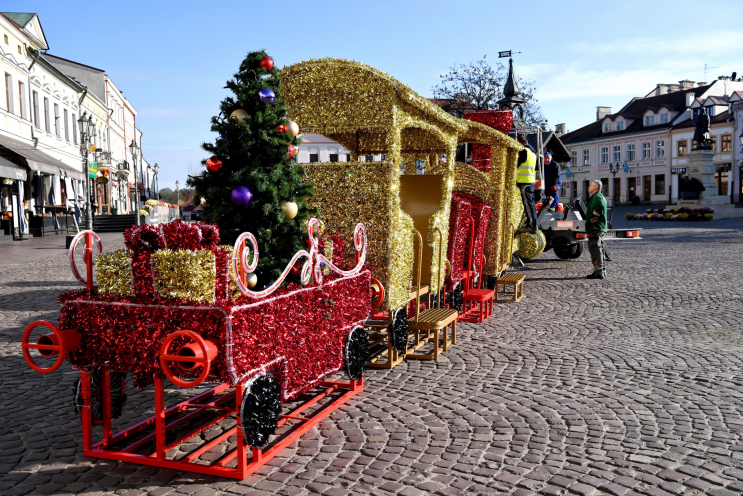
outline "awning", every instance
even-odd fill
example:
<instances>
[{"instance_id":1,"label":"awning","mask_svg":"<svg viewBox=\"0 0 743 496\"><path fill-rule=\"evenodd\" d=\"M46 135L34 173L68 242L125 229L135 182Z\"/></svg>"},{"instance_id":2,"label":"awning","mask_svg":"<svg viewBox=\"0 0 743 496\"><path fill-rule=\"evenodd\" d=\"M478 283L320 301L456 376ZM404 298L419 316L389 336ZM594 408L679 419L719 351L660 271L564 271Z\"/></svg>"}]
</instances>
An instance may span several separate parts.
<instances>
[{"instance_id":1,"label":"awning","mask_svg":"<svg viewBox=\"0 0 743 496\"><path fill-rule=\"evenodd\" d=\"M64 169L68 176L74 179L81 180L85 180L85 175L77 168L69 165L34 147L33 144L14 139L6 136L0 135L0 145L9 149L26 159L30 169L53 175L60 175L60 169Z\"/></svg>"},{"instance_id":2,"label":"awning","mask_svg":"<svg viewBox=\"0 0 743 496\"><path fill-rule=\"evenodd\" d=\"M2 157L0 157L0 177L14 179L23 181L27 181L27 172L24 168L17 165L13 163Z\"/></svg>"}]
</instances>

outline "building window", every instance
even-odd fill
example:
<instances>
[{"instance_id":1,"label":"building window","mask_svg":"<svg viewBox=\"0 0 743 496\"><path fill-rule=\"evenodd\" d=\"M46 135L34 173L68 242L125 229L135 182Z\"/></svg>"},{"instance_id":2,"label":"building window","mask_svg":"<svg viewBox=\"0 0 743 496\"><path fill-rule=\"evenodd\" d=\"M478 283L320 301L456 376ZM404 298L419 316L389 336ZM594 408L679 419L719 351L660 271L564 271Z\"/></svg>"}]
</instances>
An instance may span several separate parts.
<instances>
[{"instance_id":1,"label":"building window","mask_svg":"<svg viewBox=\"0 0 743 496\"><path fill-rule=\"evenodd\" d=\"M11 88L12 84L10 75L6 73L5 75L6 95L6 110L10 113L12 113L12 101ZM7 41L7 36L6 39Z\"/></svg>"},{"instance_id":2,"label":"building window","mask_svg":"<svg viewBox=\"0 0 743 496\"><path fill-rule=\"evenodd\" d=\"M718 190L718 196L724 196L728 195L728 171L721 168L716 172L715 179L717 184Z\"/></svg>"},{"instance_id":3,"label":"building window","mask_svg":"<svg viewBox=\"0 0 743 496\"><path fill-rule=\"evenodd\" d=\"M571 151L571 162L570 160L571 166L577 166L577 151Z\"/></svg>"},{"instance_id":4,"label":"building window","mask_svg":"<svg viewBox=\"0 0 743 496\"><path fill-rule=\"evenodd\" d=\"M48 98L44 97L44 110L45 124L45 128L46 132L50 132L50 124L49 107L49 103Z\"/></svg>"},{"instance_id":5,"label":"building window","mask_svg":"<svg viewBox=\"0 0 743 496\"><path fill-rule=\"evenodd\" d=\"M616 129L617 131L621 131L624 130L624 121L618 121L616 124Z\"/></svg>"},{"instance_id":6,"label":"building window","mask_svg":"<svg viewBox=\"0 0 743 496\"><path fill-rule=\"evenodd\" d=\"M610 123L605 123L604 126L604 132L607 133L611 131L611 127Z\"/></svg>"},{"instance_id":7,"label":"building window","mask_svg":"<svg viewBox=\"0 0 743 496\"><path fill-rule=\"evenodd\" d=\"M590 161L590 153L588 149L584 149L582 152L582 165L587 166L589 165Z\"/></svg>"},{"instance_id":8,"label":"building window","mask_svg":"<svg viewBox=\"0 0 743 496\"><path fill-rule=\"evenodd\" d=\"M609 162L609 151L608 147L601 147L600 158L600 162L601 164L605 164Z\"/></svg>"},{"instance_id":9,"label":"building window","mask_svg":"<svg viewBox=\"0 0 743 496\"><path fill-rule=\"evenodd\" d=\"M656 159L660 159L665 157L665 149L664 140L658 140L654 143L656 143L655 153L655 157Z\"/></svg>"},{"instance_id":10,"label":"building window","mask_svg":"<svg viewBox=\"0 0 743 496\"><path fill-rule=\"evenodd\" d=\"M688 147L687 149L688 144L687 140L679 140L677 143L677 157L686 156L688 152Z\"/></svg>"},{"instance_id":11,"label":"building window","mask_svg":"<svg viewBox=\"0 0 743 496\"><path fill-rule=\"evenodd\" d=\"M25 100L24 96L25 94L25 86L23 82L19 82L19 115L23 118L27 118L27 112L25 112L25 108L24 104Z\"/></svg>"},{"instance_id":12,"label":"building window","mask_svg":"<svg viewBox=\"0 0 743 496\"><path fill-rule=\"evenodd\" d=\"M715 107L714 106L705 107L707 108L707 113L710 117L714 116L714 111Z\"/></svg>"},{"instance_id":13,"label":"building window","mask_svg":"<svg viewBox=\"0 0 743 496\"><path fill-rule=\"evenodd\" d=\"M311 163L315 163L319 162L319 154L317 153L310 153L309 156L309 162Z\"/></svg>"},{"instance_id":14,"label":"building window","mask_svg":"<svg viewBox=\"0 0 743 496\"><path fill-rule=\"evenodd\" d=\"M9 44L9 38L7 34L4 34L4 40L5 44Z\"/></svg>"},{"instance_id":15,"label":"building window","mask_svg":"<svg viewBox=\"0 0 743 496\"><path fill-rule=\"evenodd\" d=\"M627 144L626 149L626 161L633 162L636 160L636 145L634 144Z\"/></svg>"},{"instance_id":16,"label":"building window","mask_svg":"<svg viewBox=\"0 0 743 496\"><path fill-rule=\"evenodd\" d=\"M332 163L334 163L339 161L339 157L338 153L330 153L329 156L329 161Z\"/></svg>"},{"instance_id":17,"label":"building window","mask_svg":"<svg viewBox=\"0 0 743 496\"><path fill-rule=\"evenodd\" d=\"M662 195L666 193L665 188L665 174L658 174L660 175L655 175L655 194L658 195Z\"/></svg>"},{"instance_id":18,"label":"building window","mask_svg":"<svg viewBox=\"0 0 743 496\"><path fill-rule=\"evenodd\" d=\"M642 160L649 160L651 157L651 147L650 142L643 142L642 147Z\"/></svg>"},{"instance_id":19,"label":"building window","mask_svg":"<svg viewBox=\"0 0 743 496\"><path fill-rule=\"evenodd\" d=\"M349 153L350 154L346 154L346 162L351 162L351 154Z\"/></svg>"},{"instance_id":20,"label":"building window","mask_svg":"<svg viewBox=\"0 0 743 496\"><path fill-rule=\"evenodd\" d=\"M32 94L33 114L34 124L36 128L40 128L39 125L39 108L38 95L36 91L33 91Z\"/></svg>"},{"instance_id":21,"label":"building window","mask_svg":"<svg viewBox=\"0 0 743 496\"><path fill-rule=\"evenodd\" d=\"M647 126L653 126L654 124L654 115L649 115L644 117L644 125Z\"/></svg>"},{"instance_id":22,"label":"building window","mask_svg":"<svg viewBox=\"0 0 743 496\"><path fill-rule=\"evenodd\" d=\"M668 113L664 113L660 114L660 123L663 124L667 124L669 120L669 116Z\"/></svg>"},{"instance_id":23,"label":"building window","mask_svg":"<svg viewBox=\"0 0 743 496\"><path fill-rule=\"evenodd\" d=\"M68 110L64 108L64 122L63 122L65 133L65 137L66 141L69 141L69 129Z\"/></svg>"},{"instance_id":24,"label":"building window","mask_svg":"<svg viewBox=\"0 0 743 496\"><path fill-rule=\"evenodd\" d=\"M612 148L612 162L620 162L621 160L621 149L620 145L613 145Z\"/></svg>"},{"instance_id":25,"label":"building window","mask_svg":"<svg viewBox=\"0 0 743 496\"><path fill-rule=\"evenodd\" d=\"M55 133L57 137L61 137L60 120L59 109L58 104L54 103L54 121Z\"/></svg>"},{"instance_id":26,"label":"building window","mask_svg":"<svg viewBox=\"0 0 743 496\"><path fill-rule=\"evenodd\" d=\"M692 109L692 120L695 120L698 116L700 113L700 108L694 108L696 109Z\"/></svg>"},{"instance_id":27,"label":"building window","mask_svg":"<svg viewBox=\"0 0 743 496\"><path fill-rule=\"evenodd\" d=\"M366 155L365 157L365 161L368 162L373 162L374 160L374 159L373 155Z\"/></svg>"},{"instance_id":28,"label":"building window","mask_svg":"<svg viewBox=\"0 0 743 496\"><path fill-rule=\"evenodd\" d=\"M72 117L72 121L73 138L73 142L74 144L78 144L77 131L77 123L76 116L73 112Z\"/></svg>"},{"instance_id":29,"label":"building window","mask_svg":"<svg viewBox=\"0 0 743 496\"><path fill-rule=\"evenodd\" d=\"M728 152L732 150L732 136L730 135L723 135L721 138L721 152Z\"/></svg>"}]
</instances>

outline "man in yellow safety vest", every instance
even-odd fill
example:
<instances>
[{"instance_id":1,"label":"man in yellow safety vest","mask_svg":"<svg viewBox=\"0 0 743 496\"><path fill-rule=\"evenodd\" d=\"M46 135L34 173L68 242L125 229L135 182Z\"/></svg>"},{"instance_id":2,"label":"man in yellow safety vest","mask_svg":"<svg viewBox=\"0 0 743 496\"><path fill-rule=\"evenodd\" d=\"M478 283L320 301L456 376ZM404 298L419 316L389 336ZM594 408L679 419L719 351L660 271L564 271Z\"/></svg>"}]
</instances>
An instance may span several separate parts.
<instances>
[{"instance_id":1,"label":"man in yellow safety vest","mask_svg":"<svg viewBox=\"0 0 743 496\"><path fill-rule=\"evenodd\" d=\"M536 171L537 159L536 154L533 149L528 143L525 134L519 134L516 140L526 148L519 152L518 161L518 166L516 172L516 182L520 190L527 218L527 228L533 231L536 227L536 221L537 215L534 200L534 186L536 179Z\"/></svg>"}]
</instances>

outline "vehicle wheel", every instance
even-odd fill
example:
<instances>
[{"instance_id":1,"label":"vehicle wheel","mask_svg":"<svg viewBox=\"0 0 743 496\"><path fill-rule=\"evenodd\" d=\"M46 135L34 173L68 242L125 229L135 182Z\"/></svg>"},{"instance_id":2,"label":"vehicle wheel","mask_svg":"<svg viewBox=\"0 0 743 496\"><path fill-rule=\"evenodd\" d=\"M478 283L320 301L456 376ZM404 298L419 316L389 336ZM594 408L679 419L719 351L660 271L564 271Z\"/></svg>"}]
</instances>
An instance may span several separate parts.
<instances>
[{"instance_id":1,"label":"vehicle wheel","mask_svg":"<svg viewBox=\"0 0 743 496\"><path fill-rule=\"evenodd\" d=\"M103 388L103 372L101 367L93 370L90 375L91 411L91 417L94 422L99 422L103 420L103 404L102 400ZM126 374L112 371L110 377L111 412L114 419L120 417L126 400L125 387ZM79 378L74 385L74 402L75 410L78 414L82 414L83 402L81 382Z\"/></svg>"},{"instance_id":2,"label":"vehicle wheel","mask_svg":"<svg viewBox=\"0 0 743 496\"><path fill-rule=\"evenodd\" d=\"M573 254L568 258L572 259L576 259L580 257L583 254L584 250L584 243L581 242L574 245L577 248L575 249Z\"/></svg>"},{"instance_id":3,"label":"vehicle wheel","mask_svg":"<svg viewBox=\"0 0 743 496\"><path fill-rule=\"evenodd\" d=\"M281 389L278 383L271 374L264 374L247 383L248 387L242 401L240 412L242 433L246 443L252 448L260 448L267 444L270 437L276 430L281 409Z\"/></svg>"},{"instance_id":4,"label":"vehicle wheel","mask_svg":"<svg viewBox=\"0 0 743 496\"><path fill-rule=\"evenodd\" d=\"M456 287L451 293L451 308L460 311L463 305L463 292L462 285L460 282Z\"/></svg>"},{"instance_id":5,"label":"vehicle wheel","mask_svg":"<svg viewBox=\"0 0 743 496\"><path fill-rule=\"evenodd\" d=\"M393 346L399 353L405 353L407 346L409 331L407 310L407 306L406 306L396 311L391 325L388 331L391 337Z\"/></svg>"},{"instance_id":6,"label":"vehicle wheel","mask_svg":"<svg viewBox=\"0 0 743 496\"><path fill-rule=\"evenodd\" d=\"M345 366L347 374L351 380L360 380L366 370L369 358L369 340L367 330L360 326L357 326L348 334L345 351Z\"/></svg>"},{"instance_id":7,"label":"vehicle wheel","mask_svg":"<svg viewBox=\"0 0 743 496\"><path fill-rule=\"evenodd\" d=\"M570 245L564 246L555 246L554 249L556 256L561 259L568 259L575 258L574 255L577 250L577 246L582 243Z\"/></svg>"}]
</instances>

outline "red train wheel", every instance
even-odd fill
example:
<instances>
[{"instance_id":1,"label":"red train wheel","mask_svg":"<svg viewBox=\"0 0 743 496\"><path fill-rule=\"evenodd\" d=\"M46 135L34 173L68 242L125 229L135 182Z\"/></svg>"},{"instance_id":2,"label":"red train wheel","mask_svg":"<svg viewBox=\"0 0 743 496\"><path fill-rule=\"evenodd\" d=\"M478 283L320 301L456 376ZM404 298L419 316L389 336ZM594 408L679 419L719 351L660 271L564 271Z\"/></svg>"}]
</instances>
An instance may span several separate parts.
<instances>
[{"instance_id":1,"label":"red train wheel","mask_svg":"<svg viewBox=\"0 0 743 496\"><path fill-rule=\"evenodd\" d=\"M385 298L385 291L383 286L381 282L372 276L371 279L372 307L372 308L376 308L380 306Z\"/></svg>"},{"instance_id":2,"label":"red train wheel","mask_svg":"<svg viewBox=\"0 0 743 496\"><path fill-rule=\"evenodd\" d=\"M195 387L205 380L209 373L211 361L210 354L211 348L201 336L189 330L179 330L167 336L160 350L160 360L163 371L168 379L176 385L185 388ZM189 356L168 354L168 348L174 339L181 336L186 337L196 344L201 353ZM189 370L201 366L202 370L199 376L194 381L187 381L180 378L172 371L170 364L171 361L188 363L188 367L184 367Z\"/></svg>"},{"instance_id":3,"label":"red train wheel","mask_svg":"<svg viewBox=\"0 0 743 496\"><path fill-rule=\"evenodd\" d=\"M25 330L22 337L22 349L24 358L32 369L41 373L49 373L54 371L59 368L64 360L66 352L64 344L64 340L61 331L53 324L46 321L35 321L28 325ZM45 368L38 365L30 354L30 349L37 349L42 356L52 356L57 355L57 359L54 364L50 367ZM51 337L42 336L36 344L29 343L31 331L38 326L42 326L46 327L52 331Z\"/></svg>"}]
</instances>

